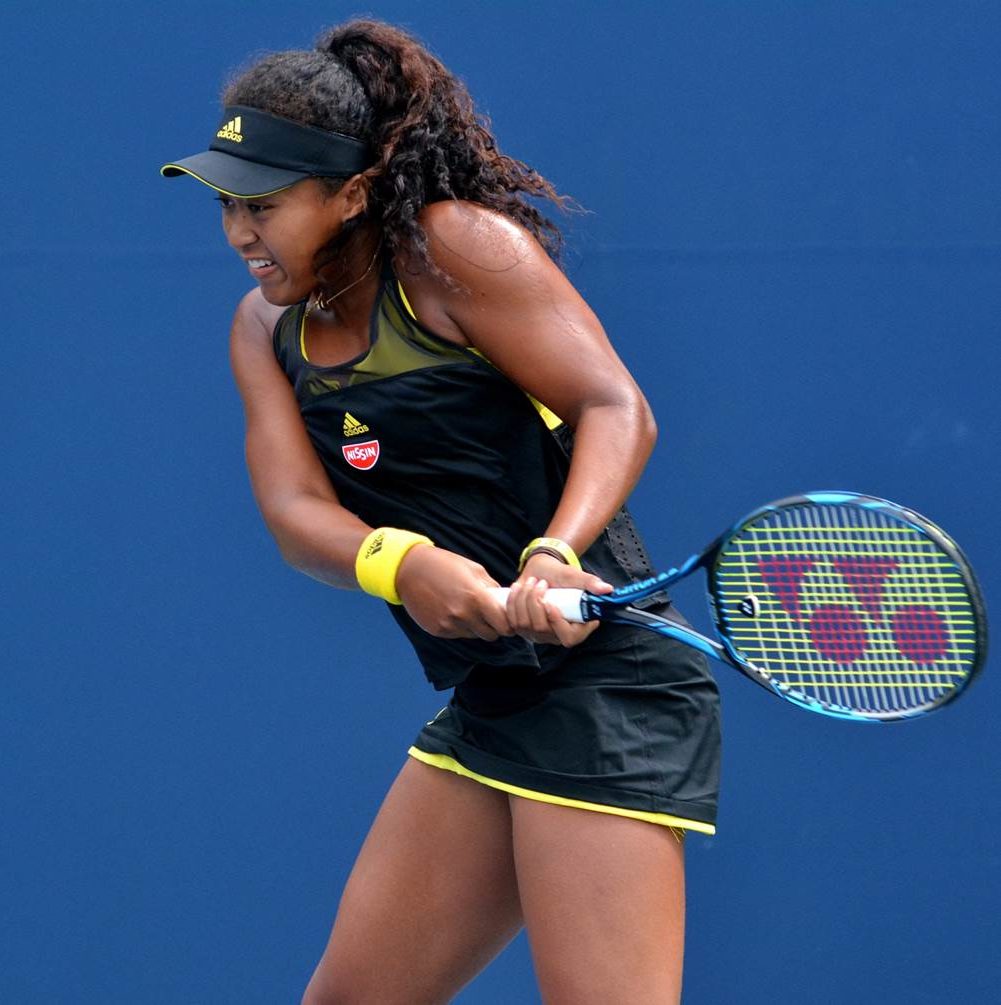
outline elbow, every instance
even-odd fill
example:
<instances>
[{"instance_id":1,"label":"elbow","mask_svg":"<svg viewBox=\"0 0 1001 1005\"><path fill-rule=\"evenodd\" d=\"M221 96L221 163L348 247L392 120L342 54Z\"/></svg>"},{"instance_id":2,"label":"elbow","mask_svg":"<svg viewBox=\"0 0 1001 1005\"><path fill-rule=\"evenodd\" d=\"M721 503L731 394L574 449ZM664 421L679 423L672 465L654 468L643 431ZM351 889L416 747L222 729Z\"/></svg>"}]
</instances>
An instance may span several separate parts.
<instances>
[{"instance_id":1,"label":"elbow","mask_svg":"<svg viewBox=\"0 0 1001 1005\"><path fill-rule=\"evenodd\" d=\"M259 508L265 524L284 562L298 571L303 571L306 557L301 538L301 533L297 532L298 523L295 518L294 499L285 499L259 500Z\"/></svg>"},{"instance_id":2,"label":"elbow","mask_svg":"<svg viewBox=\"0 0 1001 1005\"><path fill-rule=\"evenodd\" d=\"M347 514L329 494L298 490L276 494L260 507L263 518L284 562L299 572L332 586L353 586L354 556L366 529L354 516Z\"/></svg>"},{"instance_id":3,"label":"elbow","mask_svg":"<svg viewBox=\"0 0 1001 1005\"><path fill-rule=\"evenodd\" d=\"M645 398L643 400L642 425L642 434L649 449L651 452L657 441L659 432L657 423L652 410Z\"/></svg>"},{"instance_id":4,"label":"elbow","mask_svg":"<svg viewBox=\"0 0 1001 1005\"><path fill-rule=\"evenodd\" d=\"M290 536L279 533L273 527L269 527L282 560L289 566L298 571L304 571L304 556L296 546L294 541Z\"/></svg>"},{"instance_id":5,"label":"elbow","mask_svg":"<svg viewBox=\"0 0 1001 1005\"><path fill-rule=\"evenodd\" d=\"M285 563L298 571L302 571L302 555L300 550L296 545L295 535L289 532L288 528L284 526L280 518L273 515L265 514L264 519L267 527L282 559Z\"/></svg>"},{"instance_id":6,"label":"elbow","mask_svg":"<svg viewBox=\"0 0 1001 1005\"><path fill-rule=\"evenodd\" d=\"M577 433L585 422L591 422L588 416L593 406L596 423L605 423L607 428L615 431L616 435L627 439L632 454L643 461L651 454L658 437L658 427L651 407L638 387L633 385L621 390L614 397L596 402L580 411L569 424Z\"/></svg>"},{"instance_id":7,"label":"elbow","mask_svg":"<svg viewBox=\"0 0 1001 1005\"><path fill-rule=\"evenodd\" d=\"M650 405L643 394L637 389L635 399L633 403L633 410L638 447L643 454L648 457L656 444L659 432L657 423Z\"/></svg>"},{"instance_id":8,"label":"elbow","mask_svg":"<svg viewBox=\"0 0 1001 1005\"><path fill-rule=\"evenodd\" d=\"M340 579L332 579L332 574L319 554L315 545L302 535L269 525L269 529L283 561L294 570L307 576L334 585L340 585Z\"/></svg>"}]
</instances>

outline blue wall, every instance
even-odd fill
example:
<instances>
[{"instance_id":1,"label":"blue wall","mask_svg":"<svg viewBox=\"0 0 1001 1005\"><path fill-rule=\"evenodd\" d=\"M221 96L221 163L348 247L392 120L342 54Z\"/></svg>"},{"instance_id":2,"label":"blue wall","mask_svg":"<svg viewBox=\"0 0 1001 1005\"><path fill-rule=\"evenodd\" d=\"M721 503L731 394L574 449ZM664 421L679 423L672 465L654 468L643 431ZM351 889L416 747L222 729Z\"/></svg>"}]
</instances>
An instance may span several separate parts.
<instances>
[{"instance_id":1,"label":"blue wall","mask_svg":"<svg viewBox=\"0 0 1001 1005\"><path fill-rule=\"evenodd\" d=\"M225 74L261 48L305 47L320 28L356 12L336 3L99 3L68 8L43 0L0 9L0 73L6 109L2 272L8 325L0 397L7 460L0 529L4 568L0 631L0 1001L13 1004L242 1005L296 1002L321 949L351 860L413 734L439 703L376 601L328 590L283 566L255 511L243 465L241 415L225 359L229 316L248 279L224 244L207 190L156 176L162 161L201 149L216 121L216 96ZM659 564L671 564L758 503L807 488L852 487L904 501L946 526L972 556L989 599L999 596L997 338L1001 298L1001 5L975 2L465 3L380 2L372 13L411 26L466 80L508 151L534 164L591 211L569 221L568 269L646 389L665 432L633 503ZM727 755L719 836L691 838L686 1002L696 1005L996 1001L1000 812L996 747L997 678L991 666L967 699L936 717L899 727L855 727L796 712L722 668ZM458 999L471 1005L538 1001L522 939ZM680 591L688 613L706 623L696 588Z\"/></svg>"}]
</instances>

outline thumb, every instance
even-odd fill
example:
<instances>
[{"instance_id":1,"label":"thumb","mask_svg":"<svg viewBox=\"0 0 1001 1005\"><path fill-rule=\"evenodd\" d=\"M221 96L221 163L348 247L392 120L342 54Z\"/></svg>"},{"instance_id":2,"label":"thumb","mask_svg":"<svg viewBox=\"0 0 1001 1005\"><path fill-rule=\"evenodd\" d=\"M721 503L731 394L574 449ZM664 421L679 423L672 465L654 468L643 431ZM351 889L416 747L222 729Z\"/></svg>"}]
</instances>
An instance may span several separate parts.
<instances>
[{"instance_id":1,"label":"thumb","mask_svg":"<svg viewBox=\"0 0 1001 1005\"><path fill-rule=\"evenodd\" d=\"M584 576L586 576L583 588L592 593L598 595L606 594L612 592L616 587L595 575L589 573Z\"/></svg>"}]
</instances>

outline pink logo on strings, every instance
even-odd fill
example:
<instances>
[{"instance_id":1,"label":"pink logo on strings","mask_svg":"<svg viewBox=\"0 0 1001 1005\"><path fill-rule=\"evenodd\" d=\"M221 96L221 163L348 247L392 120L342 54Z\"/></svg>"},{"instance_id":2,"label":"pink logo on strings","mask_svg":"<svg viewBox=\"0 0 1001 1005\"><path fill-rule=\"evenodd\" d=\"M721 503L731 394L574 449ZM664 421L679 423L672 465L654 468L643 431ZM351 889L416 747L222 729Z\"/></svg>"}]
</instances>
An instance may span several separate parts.
<instances>
[{"instance_id":1,"label":"pink logo on strings","mask_svg":"<svg viewBox=\"0 0 1001 1005\"><path fill-rule=\"evenodd\" d=\"M815 649L825 658L839 664L849 664L861 658L869 649L869 638L864 620L857 610L843 604L825 604L813 610L806 627ZM905 658L917 664L930 664L946 655L949 648L949 638L945 619L939 612L926 605L912 604L900 607L891 614L889 626L898 650ZM875 626L884 624L885 585L887 580L897 569L898 563L892 559L847 555L833 558L832 563ZM769 558L759 559L758 570L796 626L803 627L804 615L801 597L803 581L822 558Z\"/></svg>"}]
</instances>

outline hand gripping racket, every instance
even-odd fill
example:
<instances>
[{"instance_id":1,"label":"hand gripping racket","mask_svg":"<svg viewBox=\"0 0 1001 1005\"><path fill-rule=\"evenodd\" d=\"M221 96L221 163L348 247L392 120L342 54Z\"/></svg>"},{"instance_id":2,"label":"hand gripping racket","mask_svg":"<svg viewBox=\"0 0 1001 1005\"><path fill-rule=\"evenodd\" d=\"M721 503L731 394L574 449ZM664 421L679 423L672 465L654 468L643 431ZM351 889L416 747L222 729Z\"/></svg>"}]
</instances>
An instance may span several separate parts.
<instances>
[{"instance_id":1,"label":"hand gripping racket","mask_svg":"<svg viewBox=\"0 0 1001 1005\"><path fill-rule=\"evenodd\" d=\"M675 569L600 596L579 590L553 588L546 595L570 621L600 620L639 626L679 640L738 669L752 680L804 709L842 718L879 721L907 719L937 709L958 697L980 671L986 655L987 627L984 603L971 567L958 546L928 519L885 500L849 492L815 492L778 501L755 510L706 548ZM707 572L709 604L720 642L632 605L654 596L701 567Z\"/></svg>"}]
</instances>

